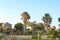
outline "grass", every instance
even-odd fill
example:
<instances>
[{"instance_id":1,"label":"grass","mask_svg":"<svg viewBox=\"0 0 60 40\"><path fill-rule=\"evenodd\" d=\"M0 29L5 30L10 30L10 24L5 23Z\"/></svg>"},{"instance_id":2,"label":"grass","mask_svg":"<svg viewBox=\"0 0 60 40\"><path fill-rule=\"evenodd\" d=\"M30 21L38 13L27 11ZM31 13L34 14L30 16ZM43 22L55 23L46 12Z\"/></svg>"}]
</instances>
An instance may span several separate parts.
<instances>
[{"instance_id":1,"label":"grass","mask_svg":"<svg viewBox=\"0 0 60 40\"><path fill-rule=\"evenodd\" d=\"M31 40L30 38L15 38L12 40ZM38 40L35 38L33 39L32 40Z\"/></svg>"},{"instance_id":2,"label":"grass","mask_svg":"<svg viewBox=\"0 0 60 40\"><path fill-rule=\"evenodd\" d=\"M12 40L31 40L28 38L15 38Z\"/></svg>"}]
</instances>

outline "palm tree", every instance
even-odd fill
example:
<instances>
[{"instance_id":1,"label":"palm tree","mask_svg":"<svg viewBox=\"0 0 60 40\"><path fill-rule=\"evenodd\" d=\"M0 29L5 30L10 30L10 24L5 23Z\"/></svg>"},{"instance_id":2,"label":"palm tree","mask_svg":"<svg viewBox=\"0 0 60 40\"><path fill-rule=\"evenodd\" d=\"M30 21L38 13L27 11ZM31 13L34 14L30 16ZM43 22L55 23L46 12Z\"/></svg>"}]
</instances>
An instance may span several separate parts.
<instances>
[{"instance_id":1,"label":"palm tree","mask_svg":"<svg viewBox=\"0 0 60 40\"><path fill-rule=\"evenodd\" d=\"M24 33L25 35L26 25L27 23L30 18L30 14L29 16L28 12L24 12L21 14L24 25Z\"/></svg>"},{"instance_id":2,"label":"palm tree","mask_svg":"<svg viewBox=\"0 0 60 40\"><path fill-rule=\"evenodd\" d=\"M48 14L50 13L46 13L43 17L42 19L44 23L45 29L46 30L48 30L49 27L47 26L51 26L50 25L52 21L52 19L50 15Z\"/></svg>"}]
</instances>

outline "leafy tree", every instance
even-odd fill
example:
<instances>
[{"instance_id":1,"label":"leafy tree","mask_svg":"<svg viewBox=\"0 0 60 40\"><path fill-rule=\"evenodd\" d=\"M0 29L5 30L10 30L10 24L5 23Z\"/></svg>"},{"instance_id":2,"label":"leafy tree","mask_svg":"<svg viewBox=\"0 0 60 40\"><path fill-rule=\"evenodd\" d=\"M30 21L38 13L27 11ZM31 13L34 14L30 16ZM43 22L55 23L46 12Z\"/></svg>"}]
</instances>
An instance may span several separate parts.
<instances>
[{"instance_id":1,"label":"leafy tree","mask_svg":"<svg viewBox=\"0 0 60 40\"><path fill-rule=\"evenodd\" d=\"M57 33L56 37L60 40L60 29L59 27L56 31L56 35Z\"/></svg>"},{"instance_id":2,"label":"leafy tree","mask_svg":"<svg viewBox=\"0 0 60 40\"><path fill-rule=\"evenodd\" d=\"M60 18L58 18L58 22L60 22ZM60 28L60 23L59 26Z\"/></svg>"},{"instance_id":3,"label":"leafy tree","mask_svg":"<svg viewBox=\"0 0 60 40\"><path fill-rule=\"evenodd\" d=\"M2 25L4 23L0 23L0 32L3 32Z\"/></svg>"},{"instance_id":4,"label":"leafy tree","mask_svg":"<svg viewBox=\"0 0 60 40\"><path fill-rule=\"evenodd\" d=\"M23 29L23 24L21 23L16 23L14 27L15 28L18 30L22 31Z\"/></svg>"},{"instance_id":5,"label":"leafy tree","mask_svg":"<svg viewBox=\"0 0 60 40\"><path fill-rule=\"evenodd\" d=\"M29 16L28 12L24 12L21 14L22 18L22 19L24 23L24 32L25 34L26 26L26 25L29 19L30 19L30 14Z\"/></svg>"},{"instance_id":6,"label":"leafy tree","mask_svg":"<svg viewBox=\"0 0 60 40\"><path fill-rule=\"evenodd\" d=\"M2 32L3 32L2 27L2 23L0 23L0 39L3 37Z\"/></svg>"},{"instance_id":7,"label":"leafy tree","mask_svg":"<svg viewBox=\"0 0 60 40\"><path fill-rule=\"evenodd\" d=\"M37 25L36 23L36 28L40 30L44 30L44 26L43 23L38 23Z\"/></svg>"},{"instance_id":8,"label":"leafy tree","mask_svg":"<svg viewBox=\"0 0 60 40\"><path fill-rule=\"evenodd\" d=\"M9 34L11 32L11 28L7 27L6 27L4 28L3 29L3 33Z\"/></svg>"},{"instance_id":9,"label":"leafy tree","mask_svg":"<svg viewBox=\"0 0 60 40\"><path fill-rule=\"evenodd\" d=\"M56 40L54 39L59 38L59 40L60 40L60 33L58 28L58 32L53 26L51 29L47 31L47 33L51 39L52 40Z\"/></svg>"},{"instance_id":10,"label":"leafy tree","mask_svg":"<svg viewBox=\"0 0 60 40\"><path fill-rule=\"evenodd\" d=\"M58 18L59 23L60 22L60 18Z\"/></svg>"},{"instance_id":11,"label":"leafy tree","mask_svg":"<svg viewBox=\"0 0 60 40\"><path fill-rule=\"evenodd\" d=\"M36 26L36 21L32 22L27 22L27 25L31 27L31 31L32 29L33 31Z\"/></svg>"},{"instance_id":12,"label":"leafy tree","mask_svg":"<svg viewBox=\"0 0 60 40\"><path fill-rule=\"evenodd\" d=\"M48 36L49 34L50 40L55 40L55 39L57 35L57 33L54 27L52 28L50 28L47 32Z\"/></svg>"},{"instance_id":13,"label":"leafy tree","mask_svg":"<svg viewBox=\"0 0 60 40\"><path fill-rule=\"evenodd\" d=\"M27 25L31 27L32 32L37 31L45 32L44 31L44 27L43 23L36 23L36 21L32 22L28 22L28 24Z\"/></svg>"},{"instance_id":14,"label":"leafy tree","mask_svg":"<svg viewBox=\"0 0 60 40\"><path fill-rule=\"evenodd\" d=\"M49 25L51 24L52 20L52 19L49 13L46 13L43 17L42 19L44 23L45 29L46 30L47 30Z\"/></svg>"}]
</instances>

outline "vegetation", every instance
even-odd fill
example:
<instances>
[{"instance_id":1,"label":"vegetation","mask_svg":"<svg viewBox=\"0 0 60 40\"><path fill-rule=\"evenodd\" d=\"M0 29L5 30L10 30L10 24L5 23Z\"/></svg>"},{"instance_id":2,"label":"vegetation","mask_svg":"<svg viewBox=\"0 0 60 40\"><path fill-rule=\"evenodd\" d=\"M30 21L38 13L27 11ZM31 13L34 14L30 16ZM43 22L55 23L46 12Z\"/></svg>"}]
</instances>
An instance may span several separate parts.
<instances>
[{"instance_id":1,"label":"vegetation","mask_svg":"<svg viewBox=\"0 0 60 40\"><path fill-rule=\"evenodd\" d=\"M26 25L27 23L30 18L30 14L29 16L28 12L24 12L21 14L22 18L22 19L24 23L24 33L25 35Z\"/></svg>"},{"instance_id":2,"label":"vegetation","mask_svg":"<svg viewBox=\"0 0 60 40\"><path fill-rule=\"evenodd\" d=\"M50 26L50 25L52 21L51 15L50 17L49 13L46 13L43 17L42 19L44 23L45 30L46 30L50 29L47 27Z\"/></svg>"},{"instance_id":3,"label":"vegetation","mask_svg":"<svg viewBox=\"0 0 60 40\"><path fill-rule=\"evenodd\" d=\"M28 38L28 39L14 38L14 40L30 40L33 39L33 40L37 40L37 39L40 40L41 38L42 37L42 39L45 37L46 34L47 37L46 38L52 39L51 40L54 40L57 38L60 40L60 28L58 29L55 28L55 26L54 27L52 26L52 28L51 28L51 25L50 25L52 21L52 19L49 13L45 13L45 15L42 18L43 23L42 22L36 23L36 21L33 22L28 21L30 19L30 15L28 14L28 12L24 12L21 15L22 16L22 19L24 24L21 23L16 23L13 29L10 27L9 23L8 26L7 25L5 25L5 23L0 23L0 39L1 39L3 34L8 34L8 35L32 35L32 38L30 39ZM58 18L58 22L60 22L60 18ZM27 29L26 27L28 27L29 26L31 28ZM59 27L60 27L60 24L59 24ZM4 25L3 25L4 24ZM42 36L43 36L43 37ZM40 39L39 39L40 38Z\"/></svg>"},{"instance_id":4,"label":"vegetation","mask_svg":"<svg viewBox=\"0 0 60 40\"><path fill-rule=\"evenodd\" d=\"M23 24L21 23L16 23L14 27L16 29L22 31L23 29Z\"/></svg>"},{"instance_id":5,"label":"vegetation","mask_svg":"<svg viewBox=\"0 0 60 40\"><path fill-rule=\"evenodd\" d=\"M12 40L31 40L28 38L15 38Z\"/></svg>"},{"instance_id":6,"label":"vegetation","mask_svg":"<svg viewBox=\"0 0 60 40\"><path fill-rule=\"evenodd\" d=\"M58 18L59 23L60 22L60 18Z\"/></svg>"}]
</instances>

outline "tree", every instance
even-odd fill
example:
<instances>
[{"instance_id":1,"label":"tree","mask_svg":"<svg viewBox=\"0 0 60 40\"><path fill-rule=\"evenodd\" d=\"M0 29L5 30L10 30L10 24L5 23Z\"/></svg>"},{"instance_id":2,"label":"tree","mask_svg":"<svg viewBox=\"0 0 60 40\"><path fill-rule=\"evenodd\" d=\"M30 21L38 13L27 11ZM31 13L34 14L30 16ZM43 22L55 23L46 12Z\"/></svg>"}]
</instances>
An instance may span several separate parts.
<instances>
[{"instance_id":1,"label":"tree","mask_svg":"<svg viewBox=\"0 0 60 40\"><path fill-rule=\"evenodd\" d=\"M58 28L59 32L58 30L58 36L59 40L60 40L60 23L59 26L59 30ZM60 22L60 16L58 19L58 22Z\"/></svg>"},{"instance_id":2,"label":"tree","mask_svg":"<svg viewBox=\"0 0 60 40\"><path fill-rule=\"evenodd\" d=\"M49 34L50 40L54 40L55 36L55 32L54 31L56 30L52 29L51 29L47 31L48 36Z\"/></svg>"},{"instance_id":3,"label":"tree","mask_svg":"<svg viewBox=\"0 0 60 40\"><path fill-rule=\"evenodd\" d=\"M16 23L14 27L15 28L18 30L22 31L23 29L23 24L21 23Z\"/></svg>"},{"instance_id":4,"label":"tree","mask_svg":"<svg viewBox=\"0 0 60 40\"><path fill-rule=\"evenodd\" d=\"M36 26L36 21L32 22L27 22L27 25L31 27L31 31L32 29L33 31Z\"/></svg>"},{"instance_id":5,"label":"tree","mask_svg":"<svg viewBox=\"0 0 60 40\"><path fill-rule=\"evenodd\" d=\"M53 26L51 29L47 31L47 33L51 39L49 40L55 40L57 38L60 40L60 29L58 29L56 30Z\"/></svg>"},{"instance_id":6,"label":"tree","mask_svg":"<svg viewBox=\"0 0 60 40\"><path fill-rule=\"evenodd\" d=\"M11 29L12 25L10 23L6 22L7 23L2 23L2 27L3 33L8 34L10 33L12 28Z\"/></svg>"},{"instance_id":7,"label":"tree","mask_svg":"<svg viewBox=\"0 0 60 40\"><path fill-rule=\"evenodd\" d=\"M3 35L2 31L3 32L2 28L2 24L4 23L0 23L0 40L3 36L2 33Z\"/></svg>"},{"instance_id":8,"label":"tree","mask_svg":"<svg viewBox=\"0 0 60 40\"><path fill-rule=\"evenodd\" d=\"M60 22L60 18L58 18L58 22ZM60 28L60 23L59 26Z\"/></svg>"},{"instance_id":9,"label":"tree","mask_svg":"<svg viewBox=\"0 0 60 40\"><path fill-rule=\"evenodd\" d=\"M37 23L36 26L36 28L40 30L44 30L44 26L43 23Z\"/></svg>"},{"instance_id":10,"label":"tree","mask_svg":"<svg viewBox=\"0 0 60 40\"><path fill-rule=\"evenodd\" d=\"M0 32L4 32L2 30L2 24L4 23L0 23Z\"/></svg>"},{"instance_id":11,"label":"tree","mask_svg":"<svg viewBox=\"0 0 60 40\"><path fill-rule=\"evenodd\" d=\"M43 17L42 19L44 23L45 30L48 30L48 25L49 27L52 21L52 19L50 15L48 14L50 13L46 13Z\"/></svg>"},{"instance_id":12,"label":"tree","mask_svg":"<svg viewBox=\"0 0 60 40\"><path fill-rule=\"evenodd\" d=\"M60 22L60 18L58 18L59 23Z\"/></svg>"},{"instance_id":13,"label":"tree","mask_svg":"<svg viewBox=\"0 0 60 40\"><path fill-rule=\"evenodd\" d=\"M60 40L60 29L59 27L56 31L56 35L57 33L56 37Z\"/></svg>"},{"instance_id":14,"label":"tree","mask_svg":"<svg viewBox=\"0 0 60 40\"><path fill-rule=\"evenodd\" d=\"M24 33L25 35L26 25L27 23L30 18L30 14L29 16L28 12L24 12L21 14L22 18L22 19L24 23Z\"/></svg>"}]
</instances>

